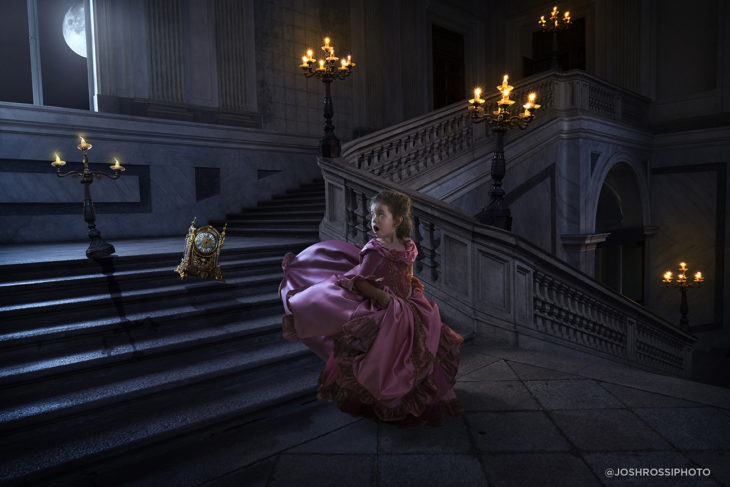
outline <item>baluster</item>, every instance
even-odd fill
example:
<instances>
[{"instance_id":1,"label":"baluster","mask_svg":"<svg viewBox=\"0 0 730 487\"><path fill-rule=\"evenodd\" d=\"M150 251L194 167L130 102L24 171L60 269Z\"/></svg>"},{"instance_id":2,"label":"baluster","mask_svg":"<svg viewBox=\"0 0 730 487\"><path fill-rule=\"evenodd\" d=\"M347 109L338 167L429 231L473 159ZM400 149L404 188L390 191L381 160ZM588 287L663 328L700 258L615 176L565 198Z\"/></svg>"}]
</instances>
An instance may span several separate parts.
<instances>
[{"instance_id":1,"label":"baluster","mask_svg":"<svg viewBox=\"0 0 730 487\"><path fill-rule=\"evenodd\" d=\"M417 215L413 217L414 223L414 230L413 239L416 246L417 251L417 255L415 265L416 272L420 273L422 271L423 265L422 261L424 257L422 251L423 250L421 245L422 237L420 231L420 219Z\"/></svg>"},{"instance_id":2,"label":"baluster","mask_svg":"<svg viewBox=\"0 0 730 487\"><path fill-rule=\"evenodd\" d=\"M360 197L362 212L361 241L363 247L368 241L368 231L370 226L368 217L369 215L368 199L365 192L360 193Z\"/></svg>"},{"instance_id":3,"label":"baluster","mask_svg":"<svg viewBox=\"0 0 730 487\"><path fill-rule=\"evenodd\" d=\"M426 255L426 260L425 265L430 268L431 281L436 281L438 278L438 271L436 257L436 253L434 237L434 224L429 221L424 221L424 228L426 235L426 244L424 248Z\"/></svg>"},{"instance_id":4,"label":"baluster","mask_svg":"<svg viewBox=\"0 0 730 487\"><path fill-rule=\"evenodd\" d=\"M349 240L349 237L355 237L357 233L356 197L354 189L350 187L347 187L345 192L346 202L346 239Z\"/></svg>"}]
</instances>

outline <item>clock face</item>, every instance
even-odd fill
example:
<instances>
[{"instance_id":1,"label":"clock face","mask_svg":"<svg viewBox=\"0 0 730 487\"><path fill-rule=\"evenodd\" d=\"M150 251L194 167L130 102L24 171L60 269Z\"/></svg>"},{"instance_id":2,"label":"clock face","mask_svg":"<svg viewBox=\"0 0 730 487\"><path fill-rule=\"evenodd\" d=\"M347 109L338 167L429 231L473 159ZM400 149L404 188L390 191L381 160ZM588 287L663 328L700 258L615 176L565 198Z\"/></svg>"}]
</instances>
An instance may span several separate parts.
<instances>
[{"instance_id":1,"label":"clock face","mask_svg":"<svg viewBox=\"0 0 730 487\"><path fill-rule=\"evenodd\" d=\"M211 254L215 250L217 242L217 237L210 232L205 231L198 233L195 237L195 247L198 252L202 254Z\"/></svg>"}]
</instances>

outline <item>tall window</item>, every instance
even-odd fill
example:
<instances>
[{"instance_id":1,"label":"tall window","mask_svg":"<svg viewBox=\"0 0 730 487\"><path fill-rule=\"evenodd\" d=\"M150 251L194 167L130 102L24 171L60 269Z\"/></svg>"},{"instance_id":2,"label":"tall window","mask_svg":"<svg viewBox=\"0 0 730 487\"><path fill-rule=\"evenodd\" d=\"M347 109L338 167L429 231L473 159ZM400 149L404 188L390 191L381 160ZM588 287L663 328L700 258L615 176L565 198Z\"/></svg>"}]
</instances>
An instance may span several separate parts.
<instances>
[{"instance_id":1,"label":"tall window","mask_svg":"<svg viewBox=\"0 0 730 487\"><path fill-rule=\"evenodd\" d=\"M433 91L433 108L437 109L458 101L463 101L466 96L467 90L465 84L465 68L464 35L441 27L434 24L432 28Z\"/></svg>"},{"instance_id":2,"label":"tall window","mask_svg":"<svg viewBox=\"0 0 730 487\"><path fill-rule=\"evenodd\" d=\"M0 63L8 68L0 78L0 101L37 104L82 109L93 109L95 87L92 32L87 32L91 17L92 0L3 0L0 4Z\"/></svg>"}]
</instances>

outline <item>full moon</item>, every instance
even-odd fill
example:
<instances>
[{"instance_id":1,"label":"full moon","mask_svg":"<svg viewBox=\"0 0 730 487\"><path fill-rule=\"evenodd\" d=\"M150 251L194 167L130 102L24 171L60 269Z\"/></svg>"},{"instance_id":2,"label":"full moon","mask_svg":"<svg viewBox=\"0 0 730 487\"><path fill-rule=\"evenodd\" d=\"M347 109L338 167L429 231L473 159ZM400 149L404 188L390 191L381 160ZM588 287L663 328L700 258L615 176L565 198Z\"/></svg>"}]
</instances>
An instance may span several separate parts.
<instances>
[{"instance_id":1,"label":"full moon","mask_svg":"<svg viewBox=\"0 0 730 487\"><path fill-rule=\"evenodd\" d=\"M85 58L87 57L86 35L85 28L85 18L83 2L75 2L69 9L64 16L62 28L64 39L68 46L77 54Z\"/></svg>"}]
</instances>

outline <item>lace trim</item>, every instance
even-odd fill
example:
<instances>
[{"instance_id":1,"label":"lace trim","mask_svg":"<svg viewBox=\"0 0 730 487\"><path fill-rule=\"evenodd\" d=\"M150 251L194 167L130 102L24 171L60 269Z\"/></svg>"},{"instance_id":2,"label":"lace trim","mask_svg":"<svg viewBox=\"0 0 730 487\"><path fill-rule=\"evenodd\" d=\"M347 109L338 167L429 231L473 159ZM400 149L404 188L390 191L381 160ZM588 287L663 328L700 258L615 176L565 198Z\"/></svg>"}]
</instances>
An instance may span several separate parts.
<instances>
[{"instance_id":1,"label":"lace trim","mask_svg":"<svg viewBox=\"0 0 730 487\"><path fill-rule=\"evenodd\" d=\"M464 412L453 392L453 386L456 381L455 376L458 369L458 355L463 339L448 327L442 324L439 347L436 359L426 346L426 332L422 319L411 303L408 303L414 313L415 323L415 339L410 358L414 366L414 384L411 390L401 398L400 404L394 407L388 407L379 401L357 381L353 373L354 359L359 355L368 351L379 330L378 323L366 316L356 318L347 322L343 327L343 333L334 336L334 352L332 358L338 368L333 380L323 369L318 380L317 399L336 400L339 408L349 414L393 423L401 427L415 426L420 424L439 425L442 418L446 416L458 416ZM427 373L430 364L442 367L451 389L443 397L439 397L433 368Z\"/></svg>"}]
</instances>

